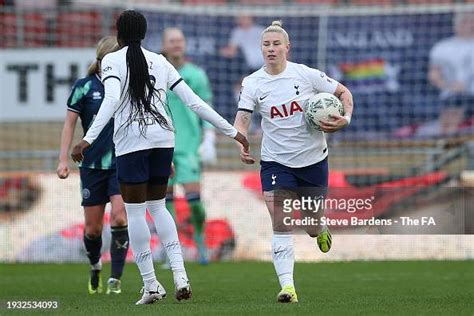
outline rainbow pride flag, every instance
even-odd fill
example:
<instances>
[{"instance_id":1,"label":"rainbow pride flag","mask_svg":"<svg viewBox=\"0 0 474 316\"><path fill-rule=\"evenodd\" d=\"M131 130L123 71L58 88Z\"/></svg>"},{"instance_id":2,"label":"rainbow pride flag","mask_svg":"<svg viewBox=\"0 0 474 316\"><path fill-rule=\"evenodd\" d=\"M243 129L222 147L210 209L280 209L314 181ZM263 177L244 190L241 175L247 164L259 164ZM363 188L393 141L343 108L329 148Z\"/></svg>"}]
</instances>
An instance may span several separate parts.
<instances>
[{"instance_id":1,"label":"rainbow pride flag","mask_svg":"<svg viewBox=\"0 0 474 316\"><path fill-rule=\"evenodd\" d=\"M344 76L344 80L365 80L382 79L386 78L385 65L385 60L378 58L379 59L374 59L358 62L344 63L339 65L339 67Z\"/></svg>"}]
</instances>

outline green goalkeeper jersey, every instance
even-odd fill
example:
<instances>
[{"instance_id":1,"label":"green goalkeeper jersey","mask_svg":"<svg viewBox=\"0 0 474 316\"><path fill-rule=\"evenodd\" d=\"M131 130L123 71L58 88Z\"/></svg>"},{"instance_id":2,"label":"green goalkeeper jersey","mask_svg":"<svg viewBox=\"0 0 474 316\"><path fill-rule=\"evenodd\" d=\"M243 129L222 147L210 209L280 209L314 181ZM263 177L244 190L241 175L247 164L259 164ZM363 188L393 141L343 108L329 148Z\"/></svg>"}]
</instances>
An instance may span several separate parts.
<instances>
[{"instance_id":1,"label":"green goalkeeper jersey","mask_svg":"<svg viewBox=\"0 0 474 316\"><path fill-rule=\"evenodd\" d=\"M202 139L202 127L212 127L213 126L202 120L180 100L178 96L171 91L168 91L168 102L172 117L175 130L175 153L197 153L199 147ZM178 71L182 78L195 93L208 104L212 106L212 92L210 86L209 80L204 70L197 66L191 63L185 63Z\"/></svg>"}]
</instances>

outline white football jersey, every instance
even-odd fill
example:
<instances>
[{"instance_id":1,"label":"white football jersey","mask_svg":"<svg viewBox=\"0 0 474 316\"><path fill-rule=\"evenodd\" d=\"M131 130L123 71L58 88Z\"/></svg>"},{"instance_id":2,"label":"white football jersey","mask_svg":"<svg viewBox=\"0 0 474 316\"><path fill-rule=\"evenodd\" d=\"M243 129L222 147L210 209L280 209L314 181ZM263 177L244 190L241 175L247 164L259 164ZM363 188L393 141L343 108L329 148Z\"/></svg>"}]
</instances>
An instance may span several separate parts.
<instances>
[{"instance_id":1,"label":"white football jersey","mask_svg":"<svg viewBox=\"0 0 474 316\"><path fill-rule=\"evenodd\" d=\"M147 61L150 78L158 92L159 98L155 97L152 101L158 111L167 121L171 129L166 129L161 126L151 117L136 118L130 125L129 120L131 105L127 92L129 76L126 58L128 47L124 47L118 51L106 55L102 61L102 79L105 89L104 100L92 125L84 138L90 145L97 138L100 132L113 115L114 119L114 140L116 156L120 156L132 152L154 148L173 148L175 143L172 122L165 109L166 99L166 93L168 89L172 90L180 97L182 101L202 118L211 123L228 136L233 137L237 134L236 129L231 125L193 92L182 79L176 69L161 55L142 49L144 55ZM144 136L140 133L139 120L143 120L147 124Z\"/></svg>"},{"instance_id":2,"label":"white football jersey","mask_svg":"<svg viewBox=\"0 0 474 316\"><path fill-rule=\"evenodd\" d=\"M261 150L261 160L266 161L274 161L286 166L294 168L299 168L311 165L321 161L326 157L328 153L326 141L323 132L312 129L305 122L303 110L304 103L313 95L320 92L334 93L339 83L319 70L313 69L301 64L288 62L285 70L277 75L271 75L262 68L245 78L243 82L238 109L253 112L257 106L262 118L262 124L263 136Z\"/></svg>"}]
</instances>

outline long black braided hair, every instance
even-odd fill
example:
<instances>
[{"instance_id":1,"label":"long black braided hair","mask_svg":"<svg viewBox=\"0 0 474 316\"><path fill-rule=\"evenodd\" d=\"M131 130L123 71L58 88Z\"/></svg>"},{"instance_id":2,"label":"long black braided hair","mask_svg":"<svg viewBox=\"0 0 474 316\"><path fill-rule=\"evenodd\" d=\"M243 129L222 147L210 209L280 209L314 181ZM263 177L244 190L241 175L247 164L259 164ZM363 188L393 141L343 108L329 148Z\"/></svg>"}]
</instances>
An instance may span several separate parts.
<instances>
[{"instance_id":1,"label":"long black braided hair","mask_svg":"<svg viewBox=\"0 0 474 316\"><path fill-rule=\"evenodd\" d=\"M146 136L146 132L147 126L154 122L158 123L162 127L169 130L172 129L166 119L157 109L155 105L156 100L164 105L160 95L160 91L154 87L155 83L149 75L148 64L141 48L141 42L145 37L147 29L147 22L145 17L139 12L132 10L125 10L119 17L116 24L117 30L117 37L123 46L128 46L126 57L128 75L128 88L126 93L131 105L130 114L126 124L126 128L135 121L138 121L141 136ZM161 91L164 95L166 91Z\"/></svg>"}]
</instances>

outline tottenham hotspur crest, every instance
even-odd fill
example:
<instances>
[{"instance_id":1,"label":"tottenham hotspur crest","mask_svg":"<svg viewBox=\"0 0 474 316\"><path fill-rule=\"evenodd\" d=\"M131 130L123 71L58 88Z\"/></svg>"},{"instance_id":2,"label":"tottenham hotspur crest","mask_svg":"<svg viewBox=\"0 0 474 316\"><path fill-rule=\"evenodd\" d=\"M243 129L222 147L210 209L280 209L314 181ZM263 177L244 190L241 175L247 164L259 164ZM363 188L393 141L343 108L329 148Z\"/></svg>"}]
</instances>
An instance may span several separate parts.
<instances>
[{"instance_id":1,"label":"tottenham hotspur crest","mask_svg":"<svg viewBox=\"0 0 474 316\"><path fill-rule=\"evenodd\" d=\"M296 95L299 95L300 93L299 89L299 85L296 85L295 83L294 88L296 91L295 90Z\"/></svg>"}]
</instances>

